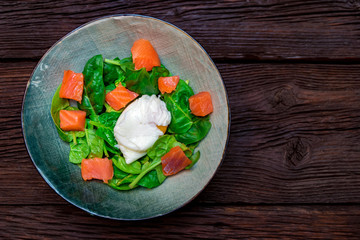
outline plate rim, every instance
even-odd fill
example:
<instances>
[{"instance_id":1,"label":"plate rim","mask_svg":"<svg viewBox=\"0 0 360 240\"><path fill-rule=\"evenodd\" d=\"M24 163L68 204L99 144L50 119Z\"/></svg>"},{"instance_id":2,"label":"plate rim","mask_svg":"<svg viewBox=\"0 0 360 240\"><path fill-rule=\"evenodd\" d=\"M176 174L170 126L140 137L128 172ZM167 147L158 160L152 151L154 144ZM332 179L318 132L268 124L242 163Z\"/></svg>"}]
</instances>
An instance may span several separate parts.
<instances>
[{"instance_id":1,"label":"plate rim","mask_svg":"<svg viewBox=\"0 0 360 240\"><path fill-rule=\"evenodd\" d=\"M163 216L167 215L185 206L195 199L208 185L211 181L222 164L224 160L229 142L230 135L231 117L231 107L230 109L228 94L226 90L226 86L224 81L219 71L214 62L210 56L207 52L195 39L186 32L173 24L166 21L153 17L144 15L134 14L115 14L113 15L108 15L92 20L81 25L66 34L54 43L42 56L34 68L27 82L22 101L21 112L21 122L22 134L27 152L33 164L40 175L51 188L61 197L66 201L72 205L88 213L93 216L101 217L107 219L127 221L132 221L145 220ZM29 86L32 79L35 71L39 66L42 62L44 58L48 55L50 51L63 41L67 37L85 27L99 21L118 17L133 17L146 18L158 21L166 24L172 27L176 30L181 32L191 39L205 54L215 69L222 82L222 85L224 89L226 101L226 105L228 112L227 120L228 120L225 143L221 159L215 169L212 175L204 186L192 197L190 199L179 206L171 210L164 213L143 218L139 218L129 219L117 217L113 217L98 213L84 207L71 201L61 194L59 190L56 189L43 172L36 164L31 154L26 137L24 121L24 105Z\"/></svg>"}]
</instances>

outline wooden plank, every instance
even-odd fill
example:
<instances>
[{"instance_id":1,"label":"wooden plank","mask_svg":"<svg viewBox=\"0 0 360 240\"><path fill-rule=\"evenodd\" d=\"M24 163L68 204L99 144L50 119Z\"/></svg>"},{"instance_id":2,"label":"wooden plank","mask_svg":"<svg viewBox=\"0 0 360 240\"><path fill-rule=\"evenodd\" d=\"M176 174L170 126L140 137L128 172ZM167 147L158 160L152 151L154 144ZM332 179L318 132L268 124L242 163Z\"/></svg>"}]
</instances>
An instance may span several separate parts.
<instances>
[{"instance_id":1,"label":"wooden plank","mask_svg":"<svg viewBox=\"0 0 360 240\"><path fill-rule=\"evenodd\" d=\"M206 189L195 201L205 203L360 203L360 176L358 170L360 166L360 111L360 83L358 79L360 72L360 65L345 65L327 64L323 65L299 64L218 64L228 91L232 115L231 135L226 157L219 171ZM27 80L36 63L31 61L20 64L9 62L0 66L0 153L2 157L0 163L0 192L7 192L0 195L0 202L4 204L13 204L66 203L50 189L37 172L27 156L21 133L20 107Z\"/></svg>"},{"instance_id":2,"label":"wooden plank","mask_svg":"<svg viewBox=\"0 0 360 240\"><path fill-rule=\"evenodd\" d=\"M358 143L360 139L360 83L357 76L359 72L356 66L336 65L295 65L259 64L238 65L225 66L224 70L220 67L229 94L232 117L231 137L225 161L207 190L236 201L257 203L262 202L284 203L289 202L358 202L360 198L360 178L357 169L359 169L360 147ZM204 196L205 202L214 200L210 196Z\"/></svg>"},{"instance_id":3,"label":"wooden plank","mask_svg":"<svg viewBox=\"0 0 360 240\"><path fill-rule=\"evenodd\" d=\"M144 221L117 221L91 216L81 210L71 206L42 205L44 206L0 206L0 237L4 239L72 239L76 238L87 239L132 239L147 238L156 239L171 238L182 239L186 238L201 239L257 238L278 239L358 239L360 232L359 224L360 206L354 206L222 206L206 206L190 205L166 216Z\"/></svg>"},{"instance_id":4,"label":"wooden plank","mask_svg":"<svg viewBox=\"0 0 360 240\"><path fill-rule=\"evenodd\" d=\"M39 59L46 51L52 45L63 36L84 23L107 15L118 14L138 14L147 15L162 19L176 25L186 31L202 44L214 60L297 60L302 59L320 61L342 61L353 60L360 61L360 30L358 26L360 21L359 8L356 1L280 1L276 0L266 1L224 1L220 3L214 0L201 2L167 1L166 4L153 1L145 4L141 1L115 1L105 0L100 2L93 0L84 2L79 0L69 2L44 0L40 1L0 1L0 58L32 58Z\"/></svg>"}]
</instances>

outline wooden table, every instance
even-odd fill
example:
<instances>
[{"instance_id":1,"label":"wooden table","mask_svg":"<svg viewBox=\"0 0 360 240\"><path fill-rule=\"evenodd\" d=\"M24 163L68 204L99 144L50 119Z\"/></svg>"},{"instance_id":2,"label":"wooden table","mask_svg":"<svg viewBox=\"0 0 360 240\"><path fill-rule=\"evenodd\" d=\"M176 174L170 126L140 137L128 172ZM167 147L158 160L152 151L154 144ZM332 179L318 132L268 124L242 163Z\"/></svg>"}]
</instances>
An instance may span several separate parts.
<instances>
[{"instance_id":1,"label":"wooden table","mask_svg":"<svg viewBox=\"0 0 360 240\"><path fill-rule=\"evenodd\" d=\"M49 239L55 238L68 239L79 238L134 239L145 237L165 239L167 237L188 238L335 238L339 239L360 237L360 5L357 1L334 0L330 1L205 1L194 2L172 1L84 1L80 0L66 1L17 1L7 0L0 3L0 239L20 238ZM220 169L205 190L190 204L168 215L151 220L132 222L116 221L92 216L68 203L54 192L39 175L27 153L22 135L21 124L21 108L24 91L32 71L43 54L59 39L73 29L91 20L111 14L139 14L152 16L172 23L189 33L206 49L216 64L224 80L228 92L231 110L231 133L226 156Z\"/></svg>"}]
</instances>

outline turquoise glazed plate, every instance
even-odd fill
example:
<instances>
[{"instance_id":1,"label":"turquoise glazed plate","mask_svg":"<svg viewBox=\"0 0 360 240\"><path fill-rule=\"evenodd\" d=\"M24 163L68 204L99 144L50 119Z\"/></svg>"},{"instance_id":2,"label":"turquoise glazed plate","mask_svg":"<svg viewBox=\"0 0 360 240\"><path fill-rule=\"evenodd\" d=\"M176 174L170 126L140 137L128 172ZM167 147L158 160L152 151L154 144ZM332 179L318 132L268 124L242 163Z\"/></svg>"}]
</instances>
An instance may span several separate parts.
<instances>
[{"instance_id":1,"label":"turquoise glazed plate","mask_svg":"<svg viewBox=\"0 0 360 240\"><path fill-rule=\"evenodd\" d=\"M136 15L121 15L102 18L88 23L72 31L52 46L42 58L35 69L28 83L23 103L22 114L22 125L25 142L30 156L34 164L45 181L61 196L74 205L94 215L113 219L132 220L151 218L163 215L182 207L196 197L204 188L214 175L222 161L228 137L229 125L229 111L227 95L222 79L216 67L206 52L195 40L182 30L166 22L154 18ZM158 187L150 190L141 187L130 191L117 191L99 181L83 181L81 175L81 169L76 165L70 163L68 159L69 151L69 144L64 142L60 139L50 114L51 101L56 89L61 82L64 70L70 69L76 72L82 72L84 66L88 59L95 55L102 54L104 58L124 58L130 56L130 50L133 42L140 38L148 39L157 51L161 61L170 71L184 79L188 79L194 92L207 91L211 92L214 110L211 116L212 128L208 135L200 144L198 148L201 152L201 158L192 169L183 171L166 179L164 183Z\"/></svg>"}]
</instances>

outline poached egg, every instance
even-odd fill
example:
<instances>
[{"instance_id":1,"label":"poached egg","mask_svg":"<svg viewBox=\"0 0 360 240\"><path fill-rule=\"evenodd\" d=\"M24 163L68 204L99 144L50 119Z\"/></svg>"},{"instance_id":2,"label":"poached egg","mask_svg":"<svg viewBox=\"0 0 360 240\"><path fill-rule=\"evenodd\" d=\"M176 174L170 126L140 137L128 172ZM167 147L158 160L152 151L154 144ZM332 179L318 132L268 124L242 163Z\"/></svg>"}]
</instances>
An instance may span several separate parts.
<instances>
[{"instance_id":1,"label":"poached egg","mask_svg":"<svg viewBox=\"0 0 360 240\"><path fill-rule=\"evenodd\" d=\"M155 95L149 96L144 94L142 97L136 100L127 106L118 119L114 129L114 135L120 149L124 156L126 163L129 164L137 160L146 154L148 149L153 146L157 139L164 134L158 127L159 126L167 127L171 121L171 113L166 109L166 104Z\"/></svg>"}]
</instances>

